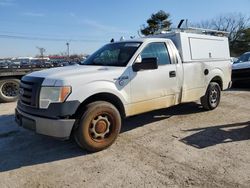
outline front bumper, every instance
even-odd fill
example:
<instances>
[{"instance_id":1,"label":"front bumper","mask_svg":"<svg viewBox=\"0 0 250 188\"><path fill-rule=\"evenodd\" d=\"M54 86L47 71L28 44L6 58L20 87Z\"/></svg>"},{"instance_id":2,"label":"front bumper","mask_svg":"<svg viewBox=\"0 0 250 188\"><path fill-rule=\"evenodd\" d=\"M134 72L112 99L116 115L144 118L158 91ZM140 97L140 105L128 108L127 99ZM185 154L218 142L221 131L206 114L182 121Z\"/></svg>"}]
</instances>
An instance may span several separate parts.
<instances>
[{"instance_id":1,"label":"front bumper","mask_svg":"<svg viewBox=\"0 0 250 188\"><path fill-rule=\"evenodd\" d=\"M54 119L44 118L28 114L16 108L15 113L15 119L19 126L20 126L27 129L32 130L39 134L55 137L61 139L67 139L70 137L71 131L76 120L72 119Z\"/></svg>"},{"instance_id":2,"label":"front bumper","mask_svg":"<svg viewBox=\"0 0 250 188\"><path fill-rule=\"evenodd\" d=\"M250 68L246 68L242 69L233 69L232 72L232 81L234 82L238 81L242 81L249 82L250 80Z\"/></svg>"}]
</instances>

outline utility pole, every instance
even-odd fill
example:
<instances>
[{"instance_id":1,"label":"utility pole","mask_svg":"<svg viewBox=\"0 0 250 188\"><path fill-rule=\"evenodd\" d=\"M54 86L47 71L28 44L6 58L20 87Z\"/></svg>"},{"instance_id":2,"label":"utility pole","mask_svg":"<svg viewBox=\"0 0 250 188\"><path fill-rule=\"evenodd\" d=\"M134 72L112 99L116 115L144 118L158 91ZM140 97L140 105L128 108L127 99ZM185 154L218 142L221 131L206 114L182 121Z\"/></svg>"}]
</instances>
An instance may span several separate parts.
<instances>
[{"instance_id":1,"label":"utility pole","mask_svg":"<svg viewBox=\"0 0 250 188\"><path fill-rule=\"evenodd\" d=\"M38 49L40 53L40 56L43 60L44 56L44 52L46 51L45 48L39 47L36 48Z\"/></svg>"},{"instance_id":2,"label":"utility pole","mask_svg":"<svg viewBox=\"0 0 250 188\"><path fill-rule=\"evenodd\" d=\"M67 55L69 59L69 42L66 43L67 47Z\"/></svg>"}]
</instances>

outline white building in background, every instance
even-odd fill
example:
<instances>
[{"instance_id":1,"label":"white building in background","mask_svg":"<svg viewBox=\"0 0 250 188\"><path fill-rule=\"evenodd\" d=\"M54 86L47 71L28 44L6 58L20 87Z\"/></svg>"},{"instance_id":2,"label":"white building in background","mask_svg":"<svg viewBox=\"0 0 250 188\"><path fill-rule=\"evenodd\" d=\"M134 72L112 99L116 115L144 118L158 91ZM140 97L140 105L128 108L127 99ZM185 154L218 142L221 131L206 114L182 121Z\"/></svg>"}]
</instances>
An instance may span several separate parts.
<instances>
[{"instance_id":1,"label":"white building in background","mask_svg":"<svg viewBox=\"0 0 250 188\"><path fill-rule=\"evenodd\" d=\"M10 59L13 60L23 62L31 62L33 60L44 60L48 61L50 59L47 57L41 58L27 57L18 57Z\"/></svg>"}]
</instances>

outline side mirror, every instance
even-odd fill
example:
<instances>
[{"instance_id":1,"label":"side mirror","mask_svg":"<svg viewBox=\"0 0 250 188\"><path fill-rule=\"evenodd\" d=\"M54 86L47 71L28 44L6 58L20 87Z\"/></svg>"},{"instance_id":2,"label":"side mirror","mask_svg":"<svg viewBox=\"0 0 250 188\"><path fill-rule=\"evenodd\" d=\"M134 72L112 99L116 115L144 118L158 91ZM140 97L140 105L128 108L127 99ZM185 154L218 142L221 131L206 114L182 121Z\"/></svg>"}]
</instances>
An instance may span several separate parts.
<instances>
[{"instance_id":1,"label":"side mirror","mask_svg":"<svg viewBox=\"0 0 250 188\"><path fill-rule=\"evenodd\" d=\"M137 62L132 65L133 71L136 72L140 71L141 70L151 70L158 69L158 59L156 58L143 58L141 63L139 63Z\"/></svg>"}]
</instances>

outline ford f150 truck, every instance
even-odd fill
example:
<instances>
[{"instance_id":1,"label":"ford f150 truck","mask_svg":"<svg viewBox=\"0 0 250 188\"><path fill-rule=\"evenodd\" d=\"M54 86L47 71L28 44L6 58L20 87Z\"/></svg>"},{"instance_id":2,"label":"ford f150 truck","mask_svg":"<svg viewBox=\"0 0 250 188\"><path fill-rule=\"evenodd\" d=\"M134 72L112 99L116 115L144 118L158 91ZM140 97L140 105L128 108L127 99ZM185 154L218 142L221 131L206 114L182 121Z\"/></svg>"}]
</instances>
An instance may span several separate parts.
<instances>
[{"instance_id":1,"label":"ford f150 truck","mask_svg":"<svg viewBox=\"0 0 250 188\"><path fill-rule=\"evenodd\" d=\"M109 43L97 51L86 60L83 65L49 69L32 73L23 77L20 85L19 98L16 110L16 120L20 126L33 130L38 133L63 139L67 139L73 136L79 146L91 151L98 151L106 148L114 142L120 131L123 118L158 109L165 108L182 103L200 100L205 110L214 110L219 104L222 90L228 89L231 82L231 68L228 41L226 37L213 36L182 31L175 31L150 37Z\"/></svg>"}]
</instances>

